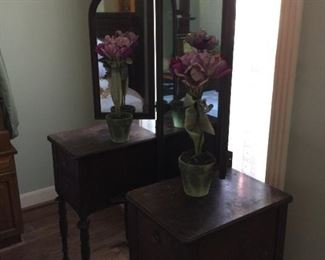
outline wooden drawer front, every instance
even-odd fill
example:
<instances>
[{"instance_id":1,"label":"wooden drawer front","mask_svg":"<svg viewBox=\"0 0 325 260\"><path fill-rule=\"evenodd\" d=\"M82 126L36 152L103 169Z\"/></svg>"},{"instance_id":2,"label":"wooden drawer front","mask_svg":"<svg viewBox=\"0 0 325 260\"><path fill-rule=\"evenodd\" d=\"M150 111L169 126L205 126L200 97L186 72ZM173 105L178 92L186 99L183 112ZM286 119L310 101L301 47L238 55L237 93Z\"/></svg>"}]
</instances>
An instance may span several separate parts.
<instances>
[{"instance_id":1,"label":"wooden drawer front","mask_svg":"<svg viewBox=\"0 0 325 260\"><path fill-rule=\"evenodd\" d=\"M151 259L160 260L181 260L182 258L180 257L181 245L172 237L165 231L160 228L159 226L146 216L139 212L138 219L139 223L139 237L140 235L139 244L139 259L144 260L153 260Z\"/></svg>"},{"instance_id":2,"label":"wooden drawer front","mask_svg":"<svg viewBox=\"0 0 325 260\"><path fill-rule=\"evenodd\" d=\"M275 246L277 227L277 209L273 209L248 218L210 235L201 240L199 250L201 259L206 260L222 259L233 260L271 260L278 259L274 257L275 251Z\"/></svg>"},{"instance_id":3,"label":"wooden drawer front","mask_svg":"<svg viewBox=\"0 0 325 260\"><path fill-rule=\"evenodd\" d=\"M16 178L17 177L13 174L6 175L0 176L0 213L0 244L3 239L20 234L22 230L22 223L19 196Z\"/></svg>"},{"instance_id":4,"label":"wooden drawer front","mask_svg":"<svg viewBox=\"0 0 325 260\"><path fill-rule=\"evenodd\" d=\"M1 211L0 218L0 233L3 231L9 230L13 228L14 228L14 220L11 203L10 188L10 186L9 182L1 182L0 180L0 213Z\"/></svg>"},{"instance_id":5,"label":"wooden drawer front","mask_svg":"<svg viewBox=\"0 0 325 260\"><path fill-rule=\"evenodd\" d=\"M0 159L0 174L6 173L14 170L15 166L14 168L14 159L12 155L8 156L1 156Z\"/></svg>"},{"instance_id":6,"label":"wooden drawer front","mask_svg":"<svg viewBox=\"0 0 325 260\"><path fill-rule=\"evenodd\" d=\"M55 186L57 191L60 195L64 196L65 200L70 203L74 207L79 207L80 203L80 183L78 175L78 165L77 161L73 160L68 154L61 150L59 149L53 151L55 158L54 164L55 170Z\"/></svg>"}]
</instances>

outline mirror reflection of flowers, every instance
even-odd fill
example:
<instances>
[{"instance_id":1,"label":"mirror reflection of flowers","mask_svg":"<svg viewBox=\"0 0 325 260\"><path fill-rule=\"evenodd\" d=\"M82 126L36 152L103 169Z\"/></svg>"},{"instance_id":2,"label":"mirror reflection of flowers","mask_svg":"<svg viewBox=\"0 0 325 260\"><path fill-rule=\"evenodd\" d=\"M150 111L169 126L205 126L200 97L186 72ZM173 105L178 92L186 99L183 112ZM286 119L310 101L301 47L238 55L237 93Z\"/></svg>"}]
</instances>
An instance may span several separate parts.
<instances>
[{"instance_id":1,"label":"mirror reflection of flowers","mask_svg":"<svg viewBox=\"0 0 325 260\"><path fill-rule=\"evenodd\" d=\"M202 98L203 91L209 81L218 79L230 73L230 69L225 60L221 57L220 53L212 52L210 51L215 49L217 42L216 37L207 37L207 34L202 32L192 33L188 42L194 45L194 49L190 52L186 53L180 57L173 58L170 63L170 68L173 74L183 82L186 92L186 96L184 101L184 105L186 110L185 115L185 128L193 141L194 145L194 154L191 158L191 163L205 163L206 155L203 151L204 139L204 133L215 135L214 129L207 115L208 112L213 108L212 104L208 105Z\"/></svg>"},{"instance_id":2,"label":"mirror reflection of flowers","mask_svg":"<svg viewBox=\"0 0 325 260\"><path fill-rule=\"evenodd\" d=\"M121 108L125 105L125 99L127 87L128 75L128 65L132 64L133 62L132 58L136 47L138 42L138 35L132 32L128 32L116 31L114 35L105 35L104 42L97 45L96 50L97 53L103 57L98 61L101 61L108 72L108 77L110 77L112 99L115 106L116 112L120 112Z\"/></svg>"},{"instance_id":3,"label":"mirror reflection of flowers","mask_svg":"<svg viewBox=\"0 0 325 260\"><path fill-rule=\"evenodd\" d=\"M201 31L189 33L185 38L185 41L193 47L198 51L200 52L203 51L215 51L219 44L219 42L216 38L216 37L212 35L208 35L208 33L204 30L199 30Z\"/></svg>"}]
</instances>

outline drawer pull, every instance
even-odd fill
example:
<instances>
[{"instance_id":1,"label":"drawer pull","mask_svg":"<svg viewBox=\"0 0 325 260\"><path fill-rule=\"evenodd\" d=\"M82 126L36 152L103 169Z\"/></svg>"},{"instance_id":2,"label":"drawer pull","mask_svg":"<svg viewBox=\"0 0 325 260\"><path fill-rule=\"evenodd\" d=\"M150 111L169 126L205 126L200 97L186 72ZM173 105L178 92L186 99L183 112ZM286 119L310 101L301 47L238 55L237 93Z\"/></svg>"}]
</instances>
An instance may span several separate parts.
<instances>
[{"instance_id":1,"label":"drawer pull","mask_svg":"<svg viewBox=\"0 0 325 260\"><path fill-rule=\"evenodd\" d=\"M156 232L154 232L152 236L152 240L156 243L160 243L161 241L161 239L159 234L156 230Z\"/></svg>"}]
</instances>

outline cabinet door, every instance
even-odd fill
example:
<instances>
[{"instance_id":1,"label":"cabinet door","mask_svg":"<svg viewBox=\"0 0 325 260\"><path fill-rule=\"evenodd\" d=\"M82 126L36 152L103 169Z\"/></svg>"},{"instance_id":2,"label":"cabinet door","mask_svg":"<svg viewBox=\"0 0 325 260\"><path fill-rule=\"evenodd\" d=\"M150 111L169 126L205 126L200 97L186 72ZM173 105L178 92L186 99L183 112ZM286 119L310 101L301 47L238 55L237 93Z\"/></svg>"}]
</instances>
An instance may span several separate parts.
<instances>
[{"instance_id":1,"label":"cabinet door","mask_svg":"<svg viewBox=\"0 0 325 260\"><path fill-rule=\"evenodd\" d=\"M11 174L4 174L0 175L0 213L1 211L0 218L0 241L15 235L20 235L22 228L22 222L21 217L19 196L16 177L12 172Z\"/></svg>"}]
</instances>

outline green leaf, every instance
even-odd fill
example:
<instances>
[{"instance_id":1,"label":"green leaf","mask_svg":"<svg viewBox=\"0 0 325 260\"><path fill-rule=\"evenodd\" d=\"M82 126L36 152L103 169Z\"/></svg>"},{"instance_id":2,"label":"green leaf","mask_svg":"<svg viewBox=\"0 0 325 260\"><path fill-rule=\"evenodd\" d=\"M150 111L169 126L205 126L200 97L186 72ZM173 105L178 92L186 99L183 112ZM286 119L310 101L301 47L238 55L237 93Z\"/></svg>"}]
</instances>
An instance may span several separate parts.
<instances>
[{"instance_id":1,"label":"green leaf","mask_svg":"<svg viewBox=\"0 0 325 260\"><path fill-rule=\"evenodd\" d=\"M194 144L195 152L196 156L202 152L204 141L204 133L209 133L207 134L215 135L214 129L205 111L210 111L213 106L211 105L207 106L204 100L195 101L190 95L186 95L184 102L186 108L185 113L185 123L184 125L186 130L190 136Z\"/></svg>"},{"instance_id":2,"label":"green leaf","mask_svg":"<svg viewBox=\"0 0 325 260\"><path fill-rule=\"evenodd\" d=\"M215 132L213 127L208 117L203 108L201 109L199 109L199 117L198 124L200 131L205 132L212 135L215 135Z\"/></svg>"},{"instance_id":3,"label":"green leaf","mask_svg":"<svg viewBox=\"0 0 325 260\"><path fill-rule=\"evenodd\" d=\"M125 61L126 63L130 65L134 63L133 62L131 58L127 58Z\"/></svg>"},{"instance_id":4,"label":"green leaf","mask_svg":"<svg viewBox=\"0 0 325 260\"><path fill-rule=\"evenodd\" d=\"M215 135L215 132L209 119L205 111L209 108L210 108L210 106L206 106L205 103L200 101L201 102L196 102L191 105L187 107L185 115L185 128L187 131L199 133L205 132L212 135Z\"/></svg>"},{"instance_id":5,"label":"green leaf","mask_svg":"<svg viewBox=\"0 0 325 260\"><path fill-rule=\"evenodd\" d=\"M120 72L116 69L113 69L111 72L110 86L113 103L114 103L116 111L119 112L120 109L123 101L123 93L121 83L121 76Z\"/></svg>"},{"instance_id":6,"label":"green leaf","mask_svg":"<svg viewBox=\"0 0 325 260\"><path fill-rule=\"evenodd\" d=\"M199 116L198 112L196 108L196 103L194 103L186 108L185 113L185 121L184 125L186 130L195 132L199 132L198 124L199 120L198 116Z\"/></svg>"},{"instance_id":7,"label":"green leaf","mask_svg":"<svg viewBox=\"0 0 325 260\"><path fill-rule=\"evenodd\" d=\"M187 93L184 99L184 107L186 108L191 106L195 104L196 101L192 98L192 96Z\"/></svg>"}]
</instances>

